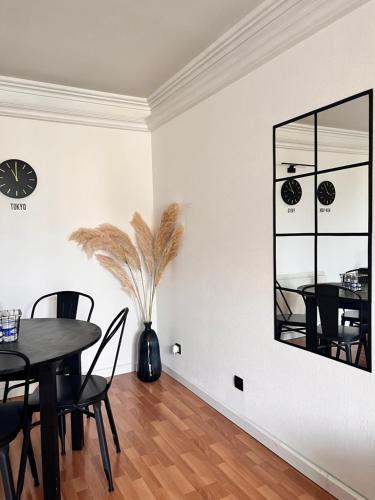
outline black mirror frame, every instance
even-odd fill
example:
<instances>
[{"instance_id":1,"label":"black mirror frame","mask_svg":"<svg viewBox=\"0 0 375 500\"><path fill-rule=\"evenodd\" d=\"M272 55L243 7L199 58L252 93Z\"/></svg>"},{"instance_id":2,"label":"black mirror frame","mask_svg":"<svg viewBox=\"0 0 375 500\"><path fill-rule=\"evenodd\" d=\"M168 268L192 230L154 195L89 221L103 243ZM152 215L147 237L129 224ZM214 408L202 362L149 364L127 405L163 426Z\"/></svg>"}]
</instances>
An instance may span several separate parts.
<instances>
[{"instance_id":1,"label":"black mirror frame","mask_svg":"<svg viewBox=\"0 0 375 500\"><path fill-rule=\"evenodd\" d=\"M274 304L274 338L279 342L315 353L318 353L315 349L308 345L305 347L277 338L277 310L276 283L277 277L276 260L276 243L278 237L291 236L314 236L314 284L317 284L318 268L318 238L319 234L329 236L366 236L368 243L368 344L369 360L367 368L357 366L355 367L372 373L371 338L371 309L372 287L372 203L373 163L373 88L359 93L325 106L285 121L273 126L273 274L274 278L273 282ZM318 173L327 172L325 170L318 171L318 127L317 120L318 114L329 109L359 98L368 96L369 100L369 122L368 161L351 165L338 167L329 169L330 172L341 169L364 165L368 165L368 230L364 233L318 233L318 226L317 185ZM277 234L276 229L276 188L279 182L283 181L287 178L277 178L276 173L276 133L279 128L310 116L314 116L314 171L310 174L297 174L286 177L289 179L303 177L307 175L314 176L314 181L315 203L314 207L315 213L315 229L314 233L303 233ZM345 363L345 360L330 358L331 360Z\"/></svg>"}]
</instances>

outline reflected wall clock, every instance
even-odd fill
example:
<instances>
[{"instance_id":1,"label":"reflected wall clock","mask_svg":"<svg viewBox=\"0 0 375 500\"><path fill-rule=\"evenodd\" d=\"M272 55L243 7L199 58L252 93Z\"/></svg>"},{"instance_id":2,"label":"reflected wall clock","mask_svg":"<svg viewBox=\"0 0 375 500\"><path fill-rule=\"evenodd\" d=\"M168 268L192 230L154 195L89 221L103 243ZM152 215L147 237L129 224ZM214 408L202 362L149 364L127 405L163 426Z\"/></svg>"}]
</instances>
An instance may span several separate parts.
<instances>
[{"instance_id":1,"label":"reflected wall clock","mask_svg":"<svg viewBox=\"0 0 375 500\"><path fill-rule=\"evenodd\" d=\"M27 197L35 190L37 183L37 176L33 168L29 164L22 160L16 159L10 159L0 163L0 192L9 197L18 199Z\"/></svg>"},{"instance_id":2,"label":"reflected wall clock","mask_svg":"<svg viewBox=\"0 0 375 500\"><path fill-rule=\"evenodd\" d=\"M295 179L288 179L282 184L281 191L281 196L284 202L289 205L296 205L300 200L302 196L302 188L299 182Z\"/></svg>"},{"instance_id":3,"label":"reflected wall clock","mask_svg":"<svg viewBox=\"0 0 375 500\"><path fill-rule=\"evenodd\" d=\"M327 205L331 205L335 199L336 192L335 191L335 187L333 183L327 180L320 183L317 189L317 196L320 203L327 206Z\"/></svg>"}]
</instances>

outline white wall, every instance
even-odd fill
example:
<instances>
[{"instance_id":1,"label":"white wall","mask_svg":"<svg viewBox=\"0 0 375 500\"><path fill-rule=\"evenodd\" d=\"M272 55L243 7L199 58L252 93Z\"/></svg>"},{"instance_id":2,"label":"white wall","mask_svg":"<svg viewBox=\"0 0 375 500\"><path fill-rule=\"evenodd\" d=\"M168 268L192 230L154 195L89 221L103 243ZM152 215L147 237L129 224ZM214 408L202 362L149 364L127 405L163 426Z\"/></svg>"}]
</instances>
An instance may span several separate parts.
<instances>
[{"instance_id":1,"label":"white wall","mask_svg":"<svg viewBox=\"0 0 375 500\"><path fill-rule=\"evenodd\" d=\"M184 248L166 275L158 296L158 330L161 340L164 364L225 408L272 436L280 443L280 450L292 450L331 475L330 480L337 479L368 498L375 498L375 380L373 375L273 341L272 240L272 125L375 86L375 33L373 27L375 4L373 0L366 5L280 56L256 71L204 101L155 131L152 136L155 205L157 214L170 199L186 203L185 221L187 230ZM244 377L245 390L242 394L233 387L233 374ZM172 357L168 347L175 341L182 343L182 356Z\"/></svg>"},{"instance_id":2,"label":"white wall","mask_svg":"<svg viewBox=\"0 0 375 500\"><path fill-rule=\"evenodd\" d=\"M26 318L30 313L33 302L40 296L51 291L66 289L80 290L94 296L95 306L92 321L105 329L115 314L126 305L131 309L119 362L119 371L131 371L134 367L134 341L139 329L134 306L129 298L120 288L118 282L93 259L89 261L77 246L68 240L70 233L81 226L91 227L103 222L109 222L131 232L129 222L135 209L140 211L147 220L151 220L153 202L150 134L137 132L0 117L1 161L11 158L23 159L35 168L38 178L38 187L31 196L22 200L27 206L26 212L13 212L10 208L11 199L0 195L1 284L0 307L20 307ZM108 350L97 367L105 374L113 361L113 353ZM97 345L82 356L86 367Z\"/></svg>"}]
</instances>

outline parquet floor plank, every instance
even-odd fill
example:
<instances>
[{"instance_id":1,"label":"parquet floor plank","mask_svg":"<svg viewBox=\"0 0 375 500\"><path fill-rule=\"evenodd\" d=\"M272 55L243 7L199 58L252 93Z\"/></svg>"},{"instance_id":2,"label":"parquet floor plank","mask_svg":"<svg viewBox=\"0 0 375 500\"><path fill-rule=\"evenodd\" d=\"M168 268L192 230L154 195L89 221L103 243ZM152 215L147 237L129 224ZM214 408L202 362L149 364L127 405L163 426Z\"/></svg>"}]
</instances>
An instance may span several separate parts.
<instances>
[{"instance_id":1,"label":"parquet floor plank","mask_svg":"<svg viewBox=\"0 0 375 500\"><path fill-rule=\"evenodd\" d=\"M84 419L85 447L81 452L71 452L69 424L66 439L67 454L60 459L62 500L309 500L329 500L331 496L249 435L243 431L172 378L165 374L156 383L146 384L139 381L134 373L114 377L110 398L122 449L122 453L116 455L107 418L104 417L115 488L110 494L102 466L95 423L93 419ZM23 498L27 500L42 500L42 487L34 488L28 467ZM41 477L40 437L39 428L32 430L32 438L39 472ZM11 447L11 459L15 472L18 464L21 441L20 435Z\"/></svg>"}]
</instances>

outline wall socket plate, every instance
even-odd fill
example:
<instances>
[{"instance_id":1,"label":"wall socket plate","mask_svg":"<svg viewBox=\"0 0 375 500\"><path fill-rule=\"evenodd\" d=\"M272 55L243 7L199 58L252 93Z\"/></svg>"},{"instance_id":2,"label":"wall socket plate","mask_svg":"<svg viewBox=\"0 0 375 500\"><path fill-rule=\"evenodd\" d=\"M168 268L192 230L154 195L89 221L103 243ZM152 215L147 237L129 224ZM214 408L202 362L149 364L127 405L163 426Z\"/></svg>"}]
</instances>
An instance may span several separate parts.
<instances>
[{"instance_id":1,"label":"wall socket plate","mask_svg":"<svg viewBox=\"0 0 375 500\"><path fill-rule=\"evenodd\" d=\"M234 377L234 385L238 390L243 391L244 389L243 383L243 379L240 377L236 375Z\"/></svg>"},{"instance_id":2,"label":"wall socket plate","mask_svg":"<svg viewBox=\"0 0 375 500\"><path fill-rule=\"evenodd\" d=\"M180 354L181 356L182 350L181 344L177 343L176 343L172 345L172 353L175 354Z\"/></svg>"}]
</instances>

